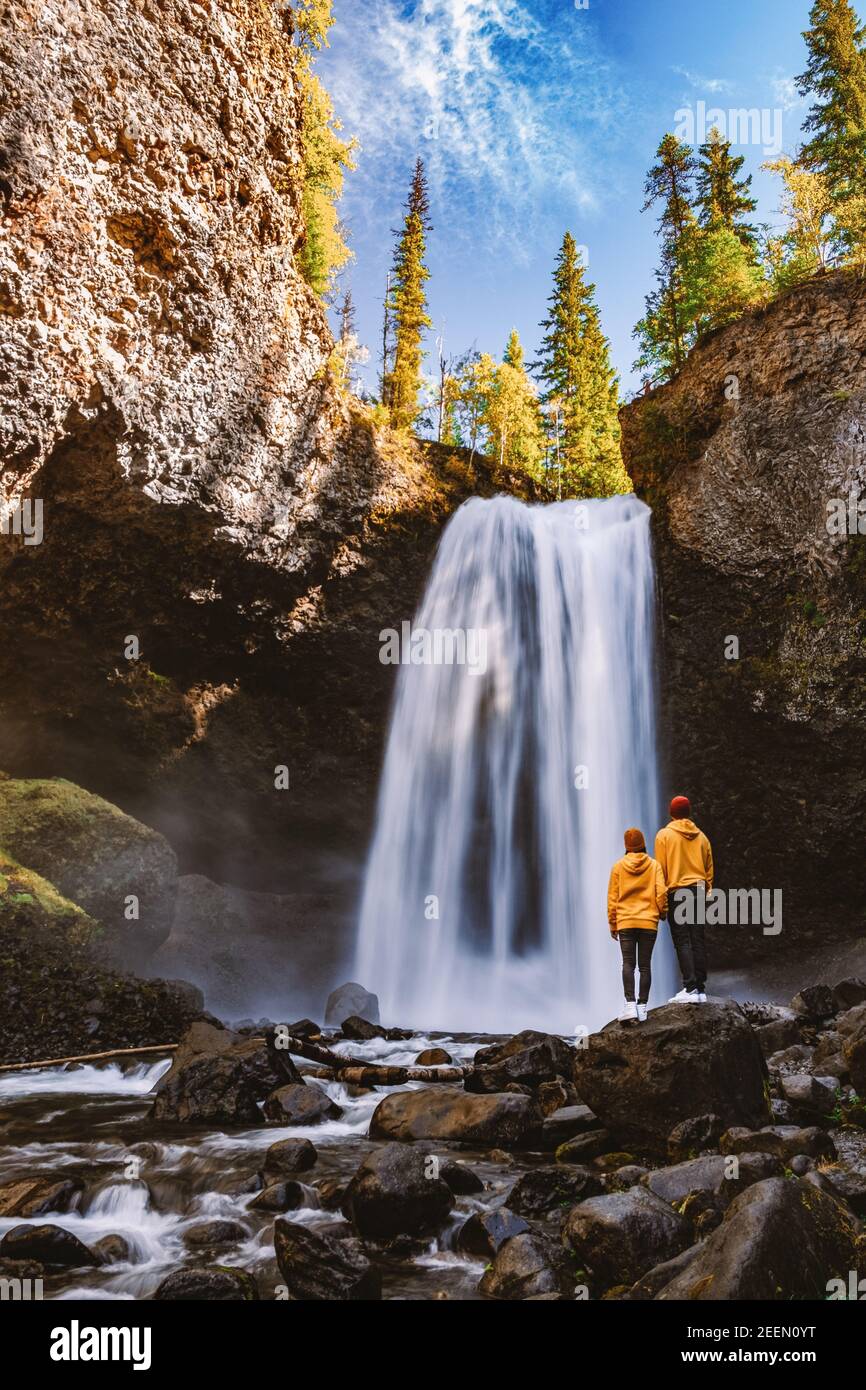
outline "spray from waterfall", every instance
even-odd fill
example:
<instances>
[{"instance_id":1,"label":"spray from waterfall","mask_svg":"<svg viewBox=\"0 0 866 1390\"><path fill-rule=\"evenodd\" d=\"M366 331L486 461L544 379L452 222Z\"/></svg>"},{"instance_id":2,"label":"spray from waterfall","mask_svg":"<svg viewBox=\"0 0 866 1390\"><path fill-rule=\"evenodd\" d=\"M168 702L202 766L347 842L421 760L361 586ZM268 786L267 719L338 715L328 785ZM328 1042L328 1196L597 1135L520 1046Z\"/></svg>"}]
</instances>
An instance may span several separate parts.
<instances>
[{"instance_id":1,"label":"spray from waterfall","mask_svg":"<svg viewBox=\"0 0 866 1390\"><path fill-rule=\"evenodd\" d=\"M606 895L609 868L622 851L622 830L638 824L651 842L659 821L654 679L654 578L647 507L632 496L531 508L511 498L469 501L454 515L443 536L420 611L395 648L401 664L361 909L356 976L380 995L384 1018L425 1028L508 1031L532 1027L569 1034L605 1023L621 1007L618 949L607 932ZM665 1001L675 981L665 927L654 960L653 1005Z\"/></svg>"}]
</instances>

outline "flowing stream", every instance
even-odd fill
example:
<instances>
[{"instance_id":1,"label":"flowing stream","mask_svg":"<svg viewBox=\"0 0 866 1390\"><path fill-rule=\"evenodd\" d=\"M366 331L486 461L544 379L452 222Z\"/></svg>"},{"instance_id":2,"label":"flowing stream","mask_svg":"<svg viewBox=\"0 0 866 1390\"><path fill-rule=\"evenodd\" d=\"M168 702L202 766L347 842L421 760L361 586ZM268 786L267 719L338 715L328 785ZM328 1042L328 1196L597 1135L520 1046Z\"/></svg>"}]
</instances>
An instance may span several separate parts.
<instances>
[{"instance_id":1,"label":"flowing stream","mask_svg":"<svg viewBox=\"0 0 866 1390\"><path fill-rule=\"evenodd\" d=\"M651 843L660 819L655 710L655 590L648 508L632 495L608 500L529 507L509 498L468 501L453 518L443 536L410 643L402 642L401 665L361 911L355 976L380 996L383 1017L410 1019L416 1026L513 1030L532 1026L569 1035L605 1023L620 1007L618 954L606 927L606 896L609 867L622 852L623 830L639 825ZM672 952L664 935L654 956L654 1004L673 990Z\"/></svg>"}]
</instances>

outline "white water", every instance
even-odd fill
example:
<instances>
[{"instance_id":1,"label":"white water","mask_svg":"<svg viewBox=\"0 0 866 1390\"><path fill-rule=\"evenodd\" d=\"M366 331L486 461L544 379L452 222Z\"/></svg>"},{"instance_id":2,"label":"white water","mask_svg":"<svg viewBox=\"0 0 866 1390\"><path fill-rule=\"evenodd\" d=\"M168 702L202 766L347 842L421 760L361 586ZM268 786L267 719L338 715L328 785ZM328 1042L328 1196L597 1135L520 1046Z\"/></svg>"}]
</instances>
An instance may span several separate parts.
<instances>
[{"instance_id":1,"label":"white water","mask_svg":"<svg viewBox=\"0 0 866 1390\"><path fill-rule=\"evenodd\" d=\"M620 955L607 930L606 895L610 866L623 853L622 832L632 825L644 829L650 851L659 820L654 681L654 578L647 507L632 497L530 508L512 499L470 500L456 514L445 531L414 629L472 631L486 641L486 670L455 664L401 664L361 912L355 976L380 996L383 1018L415 1027L509 1031L531 1026L568 1034L602 1025L621 1008ZM674 985L671 949L663 927L653 961L652 1006L666 1000ZM587 787L575 787L577 767L587 768Z\"/></svg>"}]
</instances>

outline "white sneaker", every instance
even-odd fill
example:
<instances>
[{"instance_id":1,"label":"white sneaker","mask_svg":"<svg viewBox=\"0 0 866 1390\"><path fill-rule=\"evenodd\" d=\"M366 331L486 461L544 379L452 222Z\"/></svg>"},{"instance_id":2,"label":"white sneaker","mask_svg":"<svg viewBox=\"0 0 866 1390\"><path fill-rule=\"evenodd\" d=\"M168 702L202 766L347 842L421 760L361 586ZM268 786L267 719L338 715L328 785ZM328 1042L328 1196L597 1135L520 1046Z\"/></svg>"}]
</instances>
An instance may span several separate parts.
<instances>
[{"instance_id":1,"label":"white sneaker","mask_svg":"<svg viewBox=\"0 0 866 1390\"><path fill-rule=\"evenodd\" d=\"M626 1001L624 1008L619 1017L619 1022L635 1021L639 1018L636 1003Z\"/></svg>"},{"instance_id":2,"label":"white sneaker","mask_svg":"<svg viewBox=\"0 0 866 1390\"><path fill-rule=\"evenodd\" d=\"M684 989L668 1001L670 1003L681 1003L698 1004L700 1001L700 997L697 991L688 991Z\"/></svg>"},{"instance_id":3,"label":"white sneaker","mask_svg":"<svg viewBox=\"0 0 866 1390\"><path fill-rule=\"evenodd\" d=\"M698 997L699 1002L703 1004L707 1002L707 995L703 992L699 992Z\"/></svg>"},{"instance_id":4,"label":"white sneaker","mask_svg":"<svg viewBox=\"0 0 866 1390\"><path fill-rule=\"evenodd\" d=\"M637 1020L643 1022L647 1020L647 1005L639 1003L637 1005Z\"/></svg>"}]
</instances>

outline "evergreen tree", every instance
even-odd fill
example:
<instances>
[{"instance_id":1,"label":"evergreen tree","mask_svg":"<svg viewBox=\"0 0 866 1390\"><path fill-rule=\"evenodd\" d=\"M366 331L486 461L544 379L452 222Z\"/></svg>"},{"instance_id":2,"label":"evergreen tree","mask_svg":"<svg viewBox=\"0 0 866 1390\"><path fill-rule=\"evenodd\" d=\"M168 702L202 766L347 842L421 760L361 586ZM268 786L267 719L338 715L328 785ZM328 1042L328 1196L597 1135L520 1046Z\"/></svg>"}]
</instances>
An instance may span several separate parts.
<instances>
[{"instance_id":1,"label":"evergreen tree","mask_svg":"<svg viewBox=\"0 0 866 1390\"><path fill-rule=\"evenodd\" d=\"M609 345L602 333L594 286L585 280L585 270L572 234L566 233L556 262L549 317L540 325L545 330L538 361L533 367L545 388L541 399L546 402L556 399L562 402L562 434L560 443L564 488L572 496L605 496L631 490L622 462L618 413L618 382L610 362Z\"/></svg>"},{"instance_id":2,"label":"evergreen tree","mask_svg":"<svg viewBox=\"0 0 866 1390\"><path fill-rule=\"evenodd\" d=\"M696 179L697 208L700 225L708 232L723 228L733 232L750 250L756 247L757 230L745 220L757 209L757 200L750 195L752 176L740 178L745 156L731 157L731 142L723 138L715 126L710 132L708 141L700 147Z\"/></svg>"},{"instance_id":3,"label":"evergreen tree","mask_svg":"<svg viewBox=\"0 0 866 1390\"><path fill-rule=\"evenodd\" d=\"M516 328L510 335L503 362L496 367L485 403L484 420L488 435L490 451L496 459L500 471L520 471L533 478L538 478L545 448L537 394L524 366L524 353Z\"/></svg>"},{"instance_id":4,"label":"evergreen tree","mask_svg":"<svg viewBox=\"0 0 866 1390\"><path fill-rule=\"evenodd\" d=\"M345 172L354 168L353 155L354 143L340 139L341 124L336 119L327 93L311 67L313 52L327 44L327 32L333 22L331 11L332 0L304 0L295 9L292 16L299 54L298 73L302 104L302 145L303 167L302 208L305 228L305 239L298 256L299 267L308 284L324 299L333 292L335 277L351 257L337 211Z\"/></svg>"},{"instance_id":5,"label":"evergreen tree","mask_svg":"<svg viewBox=\"0 0 866 1390\"><path fill-rule=\"evenodd\" d=\"M424 331L432 326L427 311L425 287L430 272L424 263L427 233L432 230L429 215L429 200L423 161L419 158L416 164L406 205L406 212L395 253L392 275L390 305L395 337L392 369L387 380L387 396L393 425L398 428L411 428L418 416L423 354L422 343Z\"/></svg>"},{"instance_id":6,"label":"evergreen tree","mask_svg":"<svg viewBox=\"0 0 866 1390\"><path fill-rule=\"evenodd\" d=\"M354 302L351 289L347 289L342 300L339 311L340 341L345 343L356 334L356 316Z\"/></svg>"},{"instance_id":7,"label":"evergreen tree","mask_svg":"<svg viewBox=\"0 0 866 1390\"><path fill-rule=\"evenodd\" d=\"M828 177L833 195L849 190L852 182L859 183L861 192L866 186L866 26L861 24L850 0L815 0L810 15L810 28L804 35L809 51L807 70L797 79L801 95L816 97L803 127L813 135L801 152L801 161Z\"/></svg>"},{"instance_id":8,"label":"evergreen tree","mask_svg":"<svg viewBox=\"0 0 866 1390\"><path fill-rule=\"evenodd\" d=\"M689 246L696 233L696 222L691 203L696 164L692 151L672 134L666 134L657 150L657 162L649 171L645 185L644 213L657 203L663 204L657 228L661 243L660 265L656 273L657 289L646 298L646 314L634 330L642 349L636 367L669 377L679 370L694 339L694 325L688 321L683 280L683 270Z\"/></svg>"}]
</instances>

